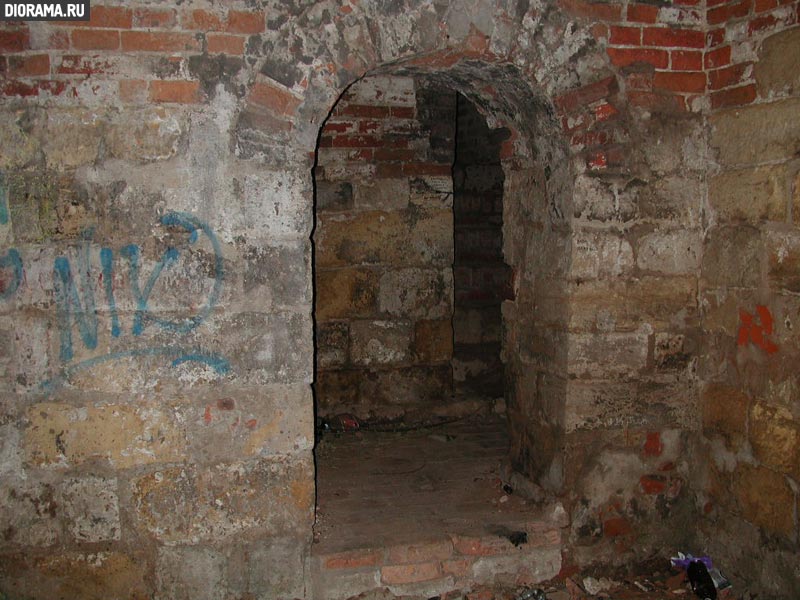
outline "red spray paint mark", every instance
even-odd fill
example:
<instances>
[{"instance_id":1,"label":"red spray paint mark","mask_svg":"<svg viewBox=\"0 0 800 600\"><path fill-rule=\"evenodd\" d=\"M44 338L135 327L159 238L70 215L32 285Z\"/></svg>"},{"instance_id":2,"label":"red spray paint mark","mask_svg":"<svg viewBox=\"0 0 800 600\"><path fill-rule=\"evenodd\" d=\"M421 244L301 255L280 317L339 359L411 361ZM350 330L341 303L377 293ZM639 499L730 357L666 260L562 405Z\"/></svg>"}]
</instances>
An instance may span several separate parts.
<instances>
[{"instance_id":1,"label":"red spray paint mark","mask_svg":"<svg viewBox=\"0 0 800 600\"><path fill-rule=\"evenodd\" d=\"M204 417L204 422L209 425L212 420L211 407L207 405L205 410Z\"/></svg>"},{"instance_id":2,"label":"red spray paint mark","mask_svg":"<svg viewBox=\"0 0 800 600\"><path fill-rule=\"evenodd\" d=\"M739 346L744 346L750 343L760 348L769 354L772 354L778 351L778 346L767 338L773 333L773 318L768 308L762 305L756 305L756 311L760 324L756 323L756 316L740 309L740 316L741 324L739 329L737 342Z\"/></svg>"},{"instance_id":3,"label":"red spray paint mark","mask_svg":"<svg viewBox=\"0 0 800 600\"><path fill-rule=\"evenodd\" d=\"M255 429L255 428L257 424L257 420L255 419L251 419L245 422L245 426L249 429Z\"/></svg>"},{"instance_id":4,"label":"red spray paint mark","mask_svg":"<svg viewBox=\"0 0 800 600\"><path fill-rule=\"evenodd\" d=\"M663 445L661 441L659 432L648 432L646 436L646 440L643 446L643 452L645 456L660 456L663 451Z\"/></svg>"}]
</instances>

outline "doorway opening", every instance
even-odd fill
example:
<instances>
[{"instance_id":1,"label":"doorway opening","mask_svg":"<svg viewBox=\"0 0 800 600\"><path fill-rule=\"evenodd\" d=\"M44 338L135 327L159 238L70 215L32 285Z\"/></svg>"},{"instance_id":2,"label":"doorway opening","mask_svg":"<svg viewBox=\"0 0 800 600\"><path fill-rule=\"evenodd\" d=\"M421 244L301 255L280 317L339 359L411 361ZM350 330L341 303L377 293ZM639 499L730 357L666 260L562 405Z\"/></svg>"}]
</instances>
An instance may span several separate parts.
<instances>
[{"instance_id":1,"label":"doorway opening","mask_svg":"<svg viewBox=\"0 0 800 600\"><path fill-rule=\"evenodd\" d=\"M337 574L402 587L391 568L409 563L409 556L389 549L434 544L437 563L425 593L451 587L461 578L480 579L481 568L470 544L486 542L524 563L519 547L530 535L543 533L548 560L560 561L560 540L556 525L542 521L544 490L527 478L528 495L510 492L512 467L533 477L552 467L550 459L535 452L530 440L537 431L557 426L557 415L548 421L547 408L535 394L552 361L545 354L530 357L530 343L521 354L518 323L532 324L531 314L518 315L518 271L530 258L526 234L539 230L535 223L545 215L544 170L511 165L516 193L537 206L517 205L518 222L509 223L506 214L509 165L501 158L512 133L501 126L490 127L481 110L450 81L414 73L368 76L351 85L337 102L322 129L316 154L314 255L316 360L315 399L319 437L316 449L317 511L314 549L316 588L327 587ZM526 307L534 305L532 289L522 290ZM504 566L518 575L526 569L512 561ZM539 411L536 427L510 420L532 419ZM353 562L346 557L377 551ZM514 269L506 262L508 252L515 256ZM525 266L527 282L537 270Z\"/></svg>"}]
</instances>

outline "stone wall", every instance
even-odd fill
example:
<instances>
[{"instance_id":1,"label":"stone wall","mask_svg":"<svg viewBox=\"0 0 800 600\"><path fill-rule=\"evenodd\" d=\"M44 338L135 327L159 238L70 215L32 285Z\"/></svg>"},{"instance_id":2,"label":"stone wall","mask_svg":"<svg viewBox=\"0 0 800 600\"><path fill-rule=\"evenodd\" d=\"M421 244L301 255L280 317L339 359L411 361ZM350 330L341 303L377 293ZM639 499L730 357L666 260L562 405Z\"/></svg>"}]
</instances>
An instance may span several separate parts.
<instances>
[{"instance_id":1,"label":"stone wall","mask_svg":"<svg viewBox=\"0 0 800 600\"><path fill-rule=\"evenodd\" d=\"M460 2L192 2L174 3L93 3L90 23L7 23L0 25L0 171L0 374L0 495L6 508L0 518L0 591L11 597L301 598L310 596L305 575L313 517L313 356L311 238L314 220L312 167L321 126L345 88L365 74L420 78L466 96L494 129L509 130L499 149L503 173L503 257L513 272L514 295L503 303L503 352L514 465L565 500L572 523L564 563L625 562L682 548L710 548L748 582L778 596L797 592L797 382L793 379L797 169L796 1L643 3L561 0L556 3Z\"/></svg>"},{"instance_id":2,"label":"stone wall","mask_svg":"<svg viewBox=\"0 0 800 600\"><path fill-rule=\"evenodd\" d=\"M505 129L490 131L483 117L468 100L460 96L458 104L458 113L455 162L453 167L454 239L455 262L454 269L453 367L455 384L463 393L495 398L504 397L504 375L500 355L502 332L501 303L513 295L511 271L503 261L503 193L504 175L500 157L501 143L510 133Z\"/></svg>"},{"instance_id":3,"label":"stone wall","mask_svg":"<svg viewBox=\"0 0 800 600\"><path fill-rule=\"evenodd\" d=\"M317 343L317 411L322 418L350 412L363 420L430 420L433 407L449 402L452 391L453 240L452 169L455 129L455 92L432 88L409 77L367 77L349 88L322 129L315 174L317 226L314 233Z\"/></svg>"},{"instance_id":4,"label":"stone wall","mask_svg":"<svg viewBox=\"0 0 800 600\"><path fill-rule=\"evenodd\" d=\"M762 584L760 590L766 597L791 597L800 593L798 578L798 488L800 484L800 391L797 368L800 351L795 330L800 312L800 274L798 225L800 214L800 123L800 29L796 27L773 35L765 26L765 17L746 15L728 26L729 53L747 61L748 81L735 89L747 94L746 106L717 111L710 117L712 162L708 182L708 225L702 266L701 297L703 312L702 380L703 454L706 523L703 531L709 547L719 554L737 577ZM766 20L773 30L781 21Z\"/></svg>"}]
</instances>

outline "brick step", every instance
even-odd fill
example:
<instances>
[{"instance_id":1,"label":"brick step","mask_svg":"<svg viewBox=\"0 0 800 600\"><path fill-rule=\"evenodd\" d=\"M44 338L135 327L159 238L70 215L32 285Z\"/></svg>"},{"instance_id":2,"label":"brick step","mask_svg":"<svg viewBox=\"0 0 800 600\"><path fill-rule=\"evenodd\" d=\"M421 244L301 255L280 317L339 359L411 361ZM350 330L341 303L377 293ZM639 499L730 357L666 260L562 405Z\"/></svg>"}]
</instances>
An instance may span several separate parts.
<instances>
[{"instance_id":1,"label":"brick step","mask_svg":"<svg viewBox=\"0 0 800 600\"><path fill-rule=\"evenodd\" d=\"M561 568L562 535L558 525L549 520L518 524L514 527L487 527L482 524L473 526L477 534L452 533L433 535L426 539L398 544L381 545L379 541L366 547L343 550L334 550L328 542L312 547L312 599L317 600L344 600L372 590L387 589L394 595L427 598L455 590L465 591L479 585L502 585L517 586L537 584L555 577ZM523 543L513 544L509 534L523 531L528 538ZM485 529L494 529L494 533L484 533Z\"/></svg>"}]
</instances>

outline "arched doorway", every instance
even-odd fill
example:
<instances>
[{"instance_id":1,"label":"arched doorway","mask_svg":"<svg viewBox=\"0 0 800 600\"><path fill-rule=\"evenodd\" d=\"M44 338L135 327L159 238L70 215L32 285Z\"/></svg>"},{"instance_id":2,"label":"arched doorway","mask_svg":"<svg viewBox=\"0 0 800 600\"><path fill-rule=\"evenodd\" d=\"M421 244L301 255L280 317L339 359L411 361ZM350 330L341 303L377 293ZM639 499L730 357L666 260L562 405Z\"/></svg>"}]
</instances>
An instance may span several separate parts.
<instances>
[{"instance_id":1,"label":"arched doorway","mask_svg":"<svg viewBox=\"0 0 800 600\"><path fill-rule=\"evenodd\" d=\"M329 565L344 565L338 575L402 591L413 583L432 593L458 584L501 576L540 578L560 561L558 528L541 520L541 506L508 494L503 458L526 477L539 501L560 490L566 352L557 342L566 330L566 307L560 290L568 264L567 167L551 137L540 134L555 125L545 109L521 89L500 95L487 81L496 67L473 63L438 71L409 67L371 74L352 85L338 100L320 133L315 172L316 226L314 231L316 356L315 398L318 421L331 428L317 445L318 497L316 563L317 588L338 580ZM437 565L419 581L403 581L395 575L408 559L387 549L418 547L436 547ZM499 538L498 554L509 560L505 570L486 571L469 545ZM545 531L549 543L535 545L540 560L532 560L527 535ZM464 565L463 572L449 572L444 562Z\"/></svg>"}]
</instances>

